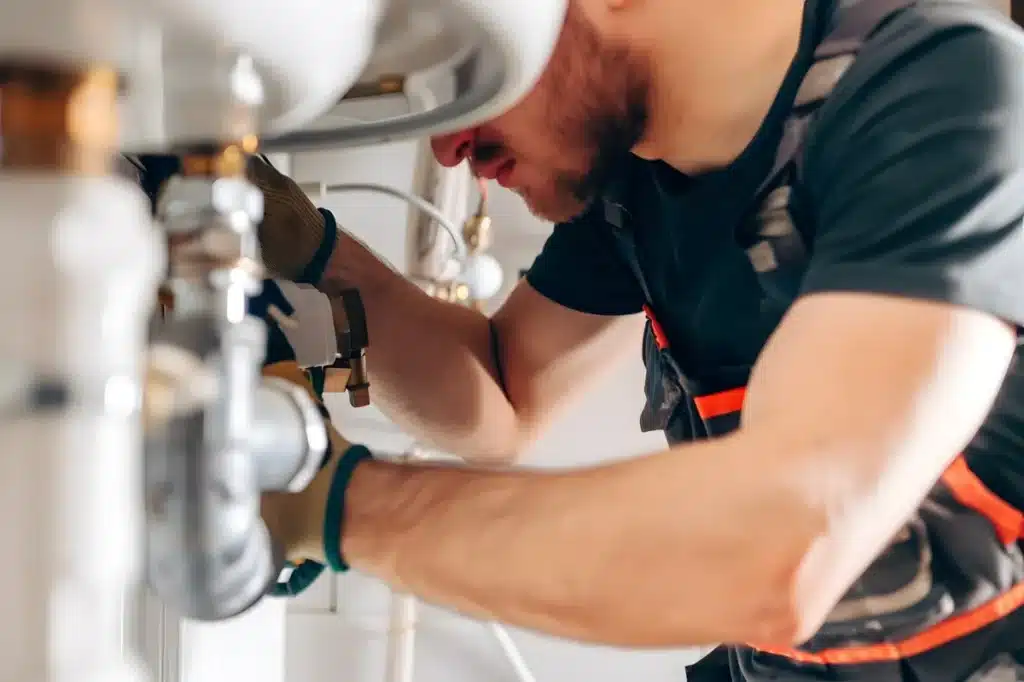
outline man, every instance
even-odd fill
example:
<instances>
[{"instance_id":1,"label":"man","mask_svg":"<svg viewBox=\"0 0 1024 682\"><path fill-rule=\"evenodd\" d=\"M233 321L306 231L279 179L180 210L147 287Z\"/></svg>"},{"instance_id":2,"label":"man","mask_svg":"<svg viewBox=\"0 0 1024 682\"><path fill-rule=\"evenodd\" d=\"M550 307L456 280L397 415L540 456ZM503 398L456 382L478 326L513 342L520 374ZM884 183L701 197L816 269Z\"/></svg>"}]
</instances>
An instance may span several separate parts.
<instances>
[{"instance_id":1,"label":"man","mask_svg":"<svg viewBox=\"0 0 1024 682\"><path fill-rule=\"evenodd\" d=\"M1024 566L1018 544L1024 501L1024 370L1016 358L1024 300L1024 40L1006 19L979 4L952 0L905 2L814 0L573 0L551 62L529 96L497 120L432 141L442 164L470 161L478 173L518 192L536 214L560 222L529 273L493 318L427 298L342 232L319 287L357 286L368 310L372 380L381 406L408 431L479 465L509 464L595 375L634 348L640 311L648 312L645 428L664 428L672 445L661 453L579 471L557 472L396 465L372 460L335 433L334 459L304 494L266 497L263 513L292 558L325 560L339 571L350 565L427 600L459 611L579 640L637 647L688 646L727 642L733 679L963 680L1013 672L1013 656L1024 649ZM264 248L301 270L313 257L325 228L306 205L306 217L266 221Z\"/></svg>"}]
</instances>

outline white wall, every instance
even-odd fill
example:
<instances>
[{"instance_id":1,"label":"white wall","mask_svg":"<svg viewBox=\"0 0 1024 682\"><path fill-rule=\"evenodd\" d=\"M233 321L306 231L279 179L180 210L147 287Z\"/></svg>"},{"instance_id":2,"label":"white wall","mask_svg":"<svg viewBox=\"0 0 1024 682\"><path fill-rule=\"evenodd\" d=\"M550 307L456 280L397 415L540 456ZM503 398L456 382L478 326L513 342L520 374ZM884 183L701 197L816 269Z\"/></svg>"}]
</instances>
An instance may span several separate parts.
<instances>
[{"instance_id":1,"label":"white wall","mask_svg":"<svg viewBox=\"0 0 1024 682\"><path fill-rule=\"evenodd\" d=\"M307 596L290 605L287 632L287 680L297 682L383 682L385 673L385 653L390 593L384 585L366 576L351 574L321 581ZM660 435L640 434L636 423L642 403L642 372L638 337L635 358L599 384L540 441L528 456L531 464L558 466L585 464L653 450L665 445ZM513 633L538 681L590 680L598 682L641 680L648 682L679 682L684 679L683 666L697 658L694 652L628 652L579 645L523 632ZM481 624L438 609L424 608L421 617L416 646L416 682L513 682L515 678L496 641ZM411 189L417 145L407 143L338 152L296 155L292 159L292 175L300 182L374 181ZM397 266L405 265L409 211L396 200L369 195L330 196L324 204L336 212L340 223ZM491 212L495 222L495 253L507 272L507 290L519 269L530 265L550 227L529 216L519 201L496 188ZM353 411L341 396L328 402L336 422L348 438L390 451L401 451L412 442L371 407Z\"/></svg>"}]
</instances>

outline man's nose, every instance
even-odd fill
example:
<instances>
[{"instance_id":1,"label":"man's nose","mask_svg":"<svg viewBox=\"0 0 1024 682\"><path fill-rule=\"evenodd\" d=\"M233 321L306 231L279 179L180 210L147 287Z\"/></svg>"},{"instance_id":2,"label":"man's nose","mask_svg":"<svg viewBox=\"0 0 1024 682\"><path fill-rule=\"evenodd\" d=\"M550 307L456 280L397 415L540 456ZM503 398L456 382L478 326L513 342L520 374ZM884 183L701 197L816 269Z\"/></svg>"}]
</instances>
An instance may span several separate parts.
<instances>
[{"instance_id":1,"label":"man's nose","mask_svg":"<svg viewBox=\"0 0 1024 682\"><path fill-rule=\"evenodd\" d=\"M431 147L438 162L444 166L449 167L456 166L470 155L472 151L474 133L471 129L454 133L435 137L431 139Z\"/></svg>"}]
</instances>

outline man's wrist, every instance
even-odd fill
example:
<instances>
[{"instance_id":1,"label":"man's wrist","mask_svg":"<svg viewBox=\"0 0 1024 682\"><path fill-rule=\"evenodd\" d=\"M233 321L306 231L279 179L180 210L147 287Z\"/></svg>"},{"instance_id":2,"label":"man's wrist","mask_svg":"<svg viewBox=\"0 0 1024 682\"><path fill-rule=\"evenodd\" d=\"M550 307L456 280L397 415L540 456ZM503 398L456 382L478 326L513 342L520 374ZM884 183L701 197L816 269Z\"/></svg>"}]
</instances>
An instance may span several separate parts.
<instances>
[{"instance_id":1,"label":"man's wrist","mask_svg":"<svg viewBox=\"0 0 1024 682\"><path fill-rule=\"evenodd\" d=\"M364 293L383 291L407 280L398 270L375 254L367 245L347 231L339 228L337 238L321 279L316 287L329 296L337 296L342 290L357 289Z\"/></svg>"},{"instance_id":2,"label":"man's wrist","mask_svg":"<svg viewBox=\"0 0 1024 682\"><path fill-rule=\"evenodd\" d=\"M325 518L332 486L342 456L353 446L333 428L329 428L332 456L330 460L304 490L295 493L277 492L262 494L261 513L275 541L283 547L286 559L297 565L306 560L326 563L324 535Z\"/></svg>"},{"instance_id":3,"label":"man's wrist","mask_svg":"<svg viewBox=\"0 0 1024 682\"><path fill-rule=\"evenodd\" d=\"M349 480L340 538L340 551L346 562L355 567L370 566L378 573L382 547L390 535L385 520L376 513L382 500L376 499L378 494L393 484L391 475L396 468L393 463L370 460L362 462L353 470Z\"/></svg>"},{"instance_id":4,"label":"man's wrist","mask_svg":"<svg viewBox=\"0 0 1024 682\"><path fill-rule=\"evenodd\" d=\"M352 273L346 272L345 264L353 261L357 244L353 238L344 230L338 229L332 253L328 259L322 277L316 285L322 292L332 297L336 296L343 290L353 288Z\"/></svg>"},{"instance_id":5,"label":"man's wrist","mask_svg":"<svg viewBox=\"0 0 1024 682\"><path fill-rule=\"evenodd\" d=\"M320 220L319 227L320 237L316 249L296 279L300 283L315 285L323 279L329 261L335 249L339 233L334 215L327 209L315 209Z\"/></svg>"},{"instance_id":6,"label":"man's wrist","mask_svg":"<svg viewBox=\"0 0 1024 682\"><path fill-rule=\"evenodd\" d=\"M325 506L322 532L325 561L336 572L348 571L348 563L342 552L341 541L347 515L349 489L356 470L372 458L370 451L363 445L352 445L337 458Z\"/></svg>"}]
</instances>

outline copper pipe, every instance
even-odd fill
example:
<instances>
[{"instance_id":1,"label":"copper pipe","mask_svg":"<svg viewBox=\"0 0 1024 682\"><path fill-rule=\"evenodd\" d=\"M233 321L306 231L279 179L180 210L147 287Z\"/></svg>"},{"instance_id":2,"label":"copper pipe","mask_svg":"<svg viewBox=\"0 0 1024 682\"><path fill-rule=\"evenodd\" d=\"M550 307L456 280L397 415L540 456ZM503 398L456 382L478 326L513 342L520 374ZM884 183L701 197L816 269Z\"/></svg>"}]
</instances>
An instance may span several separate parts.
<instances>
[{"instance_id":1,"label":"copper pipe","mask_svg":"<svg viewBox=\"0 0 1024 682\"><path fill-rule=\"evenodd\" d=\"M111 172L118 143L118 123L117 102L119 78L115 71L105 68L88 68L78 69L56 65L9 62L0 63L0 168L8 170L41 171L59 171L92 176L105 175Z\"/></svg>"},{"instance_id":2,"label":"copper pipe","mask_svg":"<svg viewBox=\"0 0 1024 682\"><path fill-rule=\"evenodd\" d=\"M249 156L257 151L259 144L258 138L254 135L248 135L237 142L218 147L200 150L194 150L183 153L181 157L182 167L182 175L189 176L234 177L241 177L245 175Z\"/></svg>"}]
</instances>

